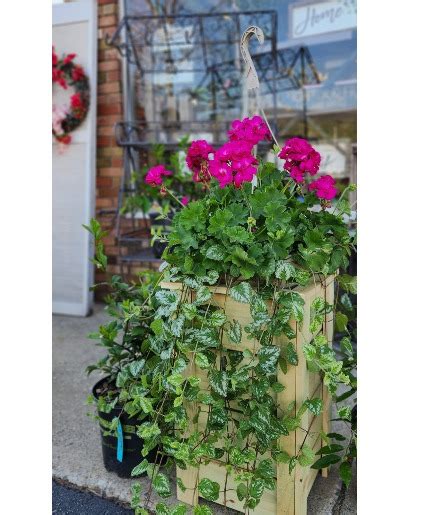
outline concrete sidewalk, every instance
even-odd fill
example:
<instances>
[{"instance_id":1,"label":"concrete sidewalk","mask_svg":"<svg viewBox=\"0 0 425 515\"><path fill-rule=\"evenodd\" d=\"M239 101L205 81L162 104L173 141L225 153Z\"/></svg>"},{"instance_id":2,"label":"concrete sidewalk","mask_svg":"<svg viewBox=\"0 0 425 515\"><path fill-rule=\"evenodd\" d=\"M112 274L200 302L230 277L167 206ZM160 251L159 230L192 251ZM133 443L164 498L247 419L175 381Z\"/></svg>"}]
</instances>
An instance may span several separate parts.
<instances>
[{"instance_id":1,"label":"concrete sidewalk","mask_svg":"<svg viewBox=\"0 0 425 515\"><path fill-rule=\"evenodd\" d=\"M108 473L103 466L99 427L86 413L91 409L84 403L98 377L94 372L88 379L85 370L86 366L94 362L104 355L102 348L96 346L95 342L86 338L87 333L97 330L98 326L106 321L107 317L101 305L96 305L92 316L86 318L78 317L53 316L53 477L58 480L109 499L128 505L130 501L130 485L136 481L121 479L114 474ZM331 515L340 514L347 515L356 513L356 476L347 492L342 489L337 470L332 469L327 479L322 478L319 473L308 499L308 515ZM224 513L224 509L214 504L214 513ZM147 479L137 481L147 484ZM171 504L176 499L170 499Z\"/></svg>"}]
</instances>

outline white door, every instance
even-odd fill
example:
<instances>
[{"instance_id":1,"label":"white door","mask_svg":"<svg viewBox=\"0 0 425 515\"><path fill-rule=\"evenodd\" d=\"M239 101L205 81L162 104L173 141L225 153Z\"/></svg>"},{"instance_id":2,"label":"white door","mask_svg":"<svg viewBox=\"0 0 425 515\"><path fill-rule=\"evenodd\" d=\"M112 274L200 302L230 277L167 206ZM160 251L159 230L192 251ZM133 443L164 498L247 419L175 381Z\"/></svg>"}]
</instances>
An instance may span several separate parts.
<instances>
[{"instance_id":1,"label":"white door","mask_svg":"<svg viewBox=\"0 0 425 515\"><path fill-rule=\"evenodd\" d=\"M88 224L90 219L94 214L95 202L96 150L97 32L97 0L82 0L80 1L53 5L53 31L52 43L59 58L64 54L73 53L78 54L73 62L82 65L89 78L91 91L89 112L85 121L79 128L71 133L72 141L61 153L57 143L53 141L52 158L53 216L52 224L53 230L53 271L53 313L86 316L90 310L93 299L89 289L93 281L93 267L90 262L92 255L92 242L89 234L82 228L82 224ZM56 84L53 91L53 103L62 104L64 92Z\"/></svg>"}]
</instances>

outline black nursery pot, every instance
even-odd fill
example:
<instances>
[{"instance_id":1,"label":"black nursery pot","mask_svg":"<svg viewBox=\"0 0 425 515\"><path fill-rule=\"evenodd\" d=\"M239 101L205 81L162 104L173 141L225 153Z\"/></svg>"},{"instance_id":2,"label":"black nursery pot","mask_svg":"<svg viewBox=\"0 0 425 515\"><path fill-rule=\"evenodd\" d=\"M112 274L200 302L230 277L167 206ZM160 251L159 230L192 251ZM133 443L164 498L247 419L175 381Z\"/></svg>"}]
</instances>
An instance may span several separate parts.
<instances>
[{"instance_id":1,"label":"black nursery pot","mask_svg":"<svg viewBox=\"0 0 425 515\"><path fill-rule=\"evenodd\" d=\"M159 215L158 213L150 213L149 215L151 223L151 228L162 228L163 234L169 233L171 228L171 220L165 219L158 219ZM167 242L163 242L159 240L155 240L152 246L152 250L155 258L160 259L167 246ZM173 212L169 212L169 218L173 218L174 214Z\"/></svg>"},{"instance_id":2,"label":"black nursery pot","mask_svg":"<svg viewBox=\"0 0 425 515\"><path fill-rule=\"evenodd\" d=\"M139 424L135 417L130 418L120 407L114 407L110 413L106 413L98 411L98 416L105 421L111 422L114 418L119 416L123 431L124 440L123 451L123 458L122 462L118 461L117 456L117 439L115 435L107 436L103 435L105 428L100 424L101 439L103 459L104 465L107 471L116 473L120 478L130 478L132 469L139 464L143 459L141 453L144 443L142 439L137 436L135 427ZM92 392L95 398L98 399L99 395L98 391L108 378L103 378L94 385ZM155 462L157 451L156 447L145 457L150 463Z\"/></svg>"}]
</instances>

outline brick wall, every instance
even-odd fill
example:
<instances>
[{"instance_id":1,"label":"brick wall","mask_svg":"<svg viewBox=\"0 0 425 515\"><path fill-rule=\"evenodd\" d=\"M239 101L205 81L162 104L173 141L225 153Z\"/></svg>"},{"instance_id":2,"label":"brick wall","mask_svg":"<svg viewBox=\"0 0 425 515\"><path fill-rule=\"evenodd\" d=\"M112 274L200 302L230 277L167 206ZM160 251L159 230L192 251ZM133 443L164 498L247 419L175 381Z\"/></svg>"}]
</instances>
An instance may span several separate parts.
<instances>
[{"instance_id":1,"label":"brick wall","mask_svg":"<svg viewBox=\"0 0 425 515\"><path fill-rule=\"evenodd\" d=\"M115 144L114 129L114 124L123 119L123 103L121 73L121 60L117 51L106 45L105 38L107 34L112 35L116 30L120 17L118 0L98 0L98 69L97 112L97 163L96 186L96 215L105 230L110 231L105 240L105 250L108 257L109 269L112 273L117 273L116 258L118 251L115 240L114 227L114 210L117 206L118 194L122 172L122 150ZM104 278L101 273L96 272L96 282L101 282Z\"/></svg>"}]
</instances>

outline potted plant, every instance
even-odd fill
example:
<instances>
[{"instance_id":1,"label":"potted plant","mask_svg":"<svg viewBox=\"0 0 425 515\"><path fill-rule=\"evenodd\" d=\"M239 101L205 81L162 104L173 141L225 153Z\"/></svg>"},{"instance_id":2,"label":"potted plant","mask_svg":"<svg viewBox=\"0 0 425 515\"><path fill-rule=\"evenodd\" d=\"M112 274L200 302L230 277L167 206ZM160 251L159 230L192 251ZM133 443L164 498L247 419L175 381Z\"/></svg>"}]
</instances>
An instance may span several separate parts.
<instances>
[{"instance_id":1,"label":"potted plant","mask_svg":"<svg viewBox=\"0 0 425 515\"><path fill-rule=\"evenodd\" d=\"M141 424L146 447L153 441L162 443L161 460L155 464L143 459L138 470L149 473L153 490L166 499L171 493L169 479L161 468L162 463L173 461L177 467L178 499L194 506L195 515L211 514L211 508L198 504L198 496L244 512L255 509L260 513L306 513L307 497L317 471L337 463L342 478L347 485L351 476L351 464L356 452L356 429L352 424L349 438L332 432L329 423L331 397L337 402L338 418L350 427L351 413L349 399L356 391L354 350L348 334L342 339L338 356L332 347L334 319L347 331L342 312L336 310L334 283L353 293L356 279L342 273L355 246L343 216L350 208L344 196L351 186L339 194L332 176L319 176L320 156L308 142L299 138L290 139L281 149L277 144L273 148L283 164L282 168L254 156L255 146L260 140L272 138L265 121L256 116L251 119L235 120L229 132L229 142L211 153L206 142L194 142L189 150L189 164L195 179L204 185L205 196L191 203L174 216L164 257L166 264L162 288L154 294L157 306L151 328L155 334L149 341L151 352L162 358L163 374L156 393L163 396L164 404L156 409L156 420ZM139 514L147 512L140 500L141 486L133 488L133 506ZM156 513L185 513L185 504L174 508L159 502Z\"/></svg>"},{"instance_id":2,"label":"potted plant","mask_svg":"<svg viewBox=\"0 0 425 515\"><path fill-rule=\"evenodd\" d=\"M95 417L99 423L101 435L103 460L106 470L117 473L120 477L129 477L136 472L144 448L148 459L154 463L159 444L152 438L147 447L137 429L139 425L151 420L155 405L162 399L155 395L157 378L161 371L161 364L150 350L149 340L154 334L149 324L154 320L156 303L154 294L158 288L158 273L149 271L139 275L139 284L125 284L119 276L113 275L109 281L95 286L107 286L110 292L106 299L107 305L106 309L112 319L106 324L100 326L97 332L89 334L89 338L96 340L106 351L106 355L96 363L87 367L87 374L97 371L103 374L103 378L96 382L88 401L96 405L97 413ZM103 252L102 238L105 234L96 220L92 220L90 226L86 227L94 237L96 250L94 262L99 269L106 271L107 259Z\"/></svg>"},{"instance_id":3,"label":"potted plant","mask_svg":"<svg viewBox=\"0 0 425 515\"><path fill-rule=\"evenodd\" d=\"M131 213L133 217L138 213L149 218L152 237L151 243L155 257L160 258L167 244L166 239L174 214L191 200L198 198L200 189L192 179L191 171L187 168L183 155L188 145L188 137L183 137L178 144L178 150L174 152L167 152L163 144L154 144L152 150L153 161L157 164L150 167L146 165L142 167L140 171L134 174L133 181L137 191L125 199L121 214Z\"/></svg>"}]
</instances>

